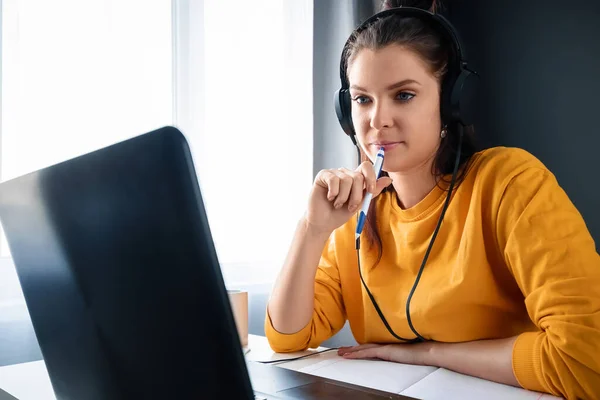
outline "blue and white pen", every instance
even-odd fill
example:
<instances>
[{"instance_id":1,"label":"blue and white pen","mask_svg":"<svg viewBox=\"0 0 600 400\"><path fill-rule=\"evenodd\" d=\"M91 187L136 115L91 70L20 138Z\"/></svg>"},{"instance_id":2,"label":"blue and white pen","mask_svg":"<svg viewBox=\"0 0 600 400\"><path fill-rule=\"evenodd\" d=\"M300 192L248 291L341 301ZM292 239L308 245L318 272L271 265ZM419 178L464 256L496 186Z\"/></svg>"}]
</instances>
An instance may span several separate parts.
<instances>
[{"instance_id":1,"label":"blue and white pen","mask_svg":"<svg viewBox=\"0 0 600 400\"><path fill-rule=\"evenodd\" d=\"M357 244L363 229L366 219L367 214L373 194L371 192L367 192L364 199L358 218L358 221L356 229L355 238ZM376 179L378 179L380 175L382 169L384 158L384 149L382 146L376 155L376 159L374 165L374 170Z\"/></svg>"}]
</instances>

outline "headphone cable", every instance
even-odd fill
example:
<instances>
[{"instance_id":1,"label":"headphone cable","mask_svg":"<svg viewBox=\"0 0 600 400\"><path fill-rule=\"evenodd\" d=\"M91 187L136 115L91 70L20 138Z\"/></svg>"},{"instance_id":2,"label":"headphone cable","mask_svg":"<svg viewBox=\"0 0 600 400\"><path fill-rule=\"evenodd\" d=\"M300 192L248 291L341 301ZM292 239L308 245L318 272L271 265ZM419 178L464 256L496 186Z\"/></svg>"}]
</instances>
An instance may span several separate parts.
<instances>
[{"instance_id":1,"label":"headphone cable","mask_svg":"<svg viewBox=\"0 0 600 400\"><path fill-rule=\"evenodd\" d=\"M460 160L464 130L462 124L458 123L457 125L459 136L459 140L457 153L452 177L445 203L439 218L435 229L416 277L413 285L407 299L406 306L406 314L408 324L411 330L417 336L413 339L406 339L401 337L394 332L379 307L374 297L368 288L363 278L359 252L360 248L360 238L356 239L356 246L359 275L363 285L380 318L391 335L397 339L410 343L426 341L424 337L417 332L412 323L410 315L410 303L417 286L419 282L429 255L441 226L442 221L450 202L451 194L453 190L455 183Z\"/></svg>"}]
</instances>

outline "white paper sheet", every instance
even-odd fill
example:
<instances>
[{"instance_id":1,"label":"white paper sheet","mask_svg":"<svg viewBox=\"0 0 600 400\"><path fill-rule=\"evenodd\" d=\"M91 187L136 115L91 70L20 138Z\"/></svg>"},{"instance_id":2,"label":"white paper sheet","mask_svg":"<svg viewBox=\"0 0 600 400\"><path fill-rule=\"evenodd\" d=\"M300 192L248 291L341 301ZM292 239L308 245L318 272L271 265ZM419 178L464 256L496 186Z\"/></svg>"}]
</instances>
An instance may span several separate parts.
<instances>
[{"instance_id":1,"label":"white paper sheet","mask_svg":"<svg viewBox=\"0 0 600 400\"><path fill-rule=\"evenodd\" d=\"M480 399L491 400L542 400L559 399L550 395L526 390L508 385L501 384L478 378L457 373L446 369L440 368L400 393L404 395L426 400Z\"/></svg>"},{"instance_id":2,"label":"white paper sheet","mask_svg":"<svg viewBox=\"0 0 600 400\"><path fill-rule=\"evenodd\" d=\"M353 360L347 359L337 356L337 357L319 362L300 369L299 371L364 386L394 393L398 393L406 389L437 369L435 367L417 366L389 362L376 360Z\"/></svg>"}]
</instances>

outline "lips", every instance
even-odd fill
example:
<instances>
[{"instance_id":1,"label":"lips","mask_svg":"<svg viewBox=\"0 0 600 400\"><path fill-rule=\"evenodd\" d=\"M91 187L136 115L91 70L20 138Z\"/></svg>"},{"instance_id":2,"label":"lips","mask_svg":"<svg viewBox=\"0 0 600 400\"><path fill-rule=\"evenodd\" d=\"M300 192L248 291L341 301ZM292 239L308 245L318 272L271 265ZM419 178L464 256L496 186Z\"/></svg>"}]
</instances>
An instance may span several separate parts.
<instances>
[{"instance_id":1,"label":"lips","mask_svg":"<svg viewBox=\"0 0 600 400\"><path fill-rule=\"evenodd\" d=\"M383 147L385 152L392 149L396 147L402 143L405 143L402 141L382 141L380 142L376 142L371 144L371 146L375 147L378 149L382 147Z\"/></svg>"}]
</instances>

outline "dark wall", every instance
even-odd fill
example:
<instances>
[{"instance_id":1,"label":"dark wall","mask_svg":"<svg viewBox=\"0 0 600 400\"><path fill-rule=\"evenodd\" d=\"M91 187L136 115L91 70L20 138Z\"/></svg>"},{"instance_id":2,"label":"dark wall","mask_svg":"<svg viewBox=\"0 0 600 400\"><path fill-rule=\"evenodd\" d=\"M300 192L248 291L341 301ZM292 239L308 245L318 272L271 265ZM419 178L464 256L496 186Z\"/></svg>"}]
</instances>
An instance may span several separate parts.
<instances>
[{"instance_id":1,"label":"dark wall","mask_svg":"<svg viewBox=\"0 0 600 400\"><path fill-rule=\"evenodd\" d=\"M600 32L600 2L593 0L572 0L568 1L542 0L507 1L453 0L444 2L447 6L444 12L459 31L467 50L469 63L481 75L480 102L480 114L476 124L477 135L483 148L498 145L522 147L537 156L556 176L559 182L582 214L599 250L600 246L600 182L599 174L600 158Z\"/></svg>"}]
</instances>

